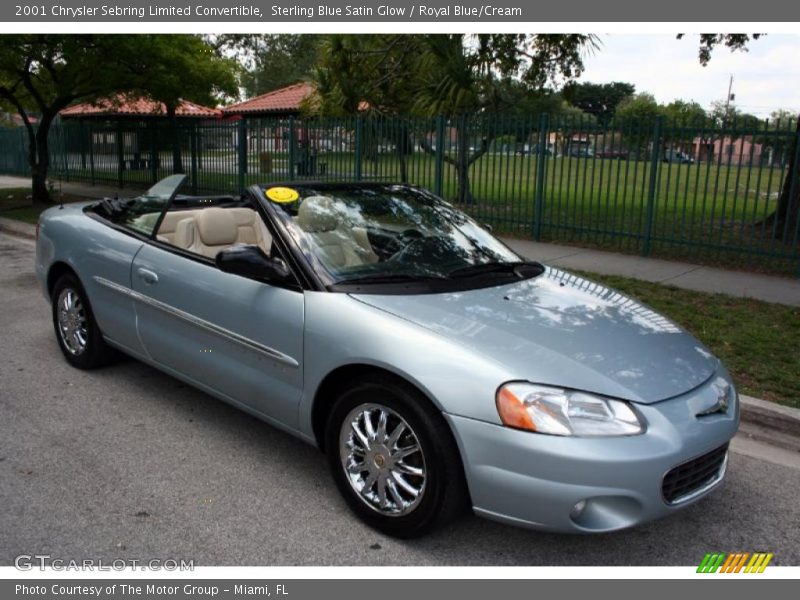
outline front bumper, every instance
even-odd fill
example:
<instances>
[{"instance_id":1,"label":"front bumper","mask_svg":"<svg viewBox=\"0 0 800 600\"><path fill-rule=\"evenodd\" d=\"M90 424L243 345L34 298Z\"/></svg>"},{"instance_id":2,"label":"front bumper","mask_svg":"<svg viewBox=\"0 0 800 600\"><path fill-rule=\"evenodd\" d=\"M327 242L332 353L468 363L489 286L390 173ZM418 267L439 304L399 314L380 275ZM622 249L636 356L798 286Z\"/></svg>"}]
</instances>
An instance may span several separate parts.
<instances>
[{"instance_id":1,"label":"front bumper","mask_svg":"<svg viewBox=\"0 0 800 600\"><path fill-rule=\"evenodd\" d=\"M643 434L626 437L584 438L563 437L526 432L450 414L445 415L455 435L461 452L474 511L481 516L520 526L562 532L598 532L618 530L674 513L707 495L723 481L727 457L712 480L673 502L667 502L662 495L662 483L665 475L675 467L726 445L735 434L739 424L739 403L736 397L725 412L698 417L703 408L716 399L709 383L683 396L650 405L634 405L648 426Z\"/></svg>"}]
</instances>

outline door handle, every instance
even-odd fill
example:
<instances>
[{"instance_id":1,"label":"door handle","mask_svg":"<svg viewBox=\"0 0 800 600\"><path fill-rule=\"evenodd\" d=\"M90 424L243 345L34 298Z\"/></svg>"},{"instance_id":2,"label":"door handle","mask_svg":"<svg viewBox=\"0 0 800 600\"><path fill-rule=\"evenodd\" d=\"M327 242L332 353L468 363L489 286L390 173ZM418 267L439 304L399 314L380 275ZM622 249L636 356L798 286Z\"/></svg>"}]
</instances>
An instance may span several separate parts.
<instances>
[{"instance_id":1,"label":"door handle","mask_svg":"<svg viewBox=\"0 0 800 600\"><path fill-rule=\"evenodd\" d=\"M158 282L158 277L156 273L147 269L139 268L137 270L137 274L142 281L147 284L150 285L154 284Z\"/></svg>"}]
</instances>

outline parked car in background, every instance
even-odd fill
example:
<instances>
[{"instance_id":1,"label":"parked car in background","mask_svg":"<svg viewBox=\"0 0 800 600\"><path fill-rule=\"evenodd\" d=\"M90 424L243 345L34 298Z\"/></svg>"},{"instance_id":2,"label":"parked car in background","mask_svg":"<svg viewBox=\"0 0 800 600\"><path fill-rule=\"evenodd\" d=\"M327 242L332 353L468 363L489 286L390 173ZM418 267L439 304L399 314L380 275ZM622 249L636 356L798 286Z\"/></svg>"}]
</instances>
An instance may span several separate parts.
<instances>
[{"instance_id":1,"label":"parked car in background","mask_svg":"<svg viewBox=\"0 0 800 600\"><path fill-rule=\"evenodd\" d=\"M669 149L664 152L662 160L667 163L690 164L694 164L695 160L692 156L680 150Z\"/></svg>"},{"instance_id":2,"label":"parked car in background","mask_svg":"<svg viewBox=\"0 0 800 600\"><path fill-rule=\"evenodd\" d=\"M594 155L599 158L624 160L628 159L629 155L629 151L625 150L613 150L606 149L602 150L598 150Z\"/></svg>"},{"instance_id":3,"label":"parked car in background","mask_svg":"<svg viewBox=\"0 0 800 600\"><path fill-rule=\"evenodd\" d=\"M594 156L594 152L591 148L587 147L579 146L571 146L567 152L568 156L572 157L585 158L590 158Z\"/></svg>"},{"instance_id":4,"label":"parked car in background","mask_svg":"<svg viewBox=\"0 0 800 600\"><path fill-rule=\"evenodd\" d=\"M424 189L402 184L312 182L254 185L239 196L197 197L177 195L186 177L178 174L161 181L142 197L70 204L45 211L39 220L35 270L51 309L55 338L67 362L80 369L98 368L122 351L323 449L335 483L352 510L368 524L396 537L416 536L470 508L479 515L519 526L566 532L609 532L677 513L717 488L726 474L728 444L739 424L738 398L726 368L698 341L673 322L632 299L596 283L520 257L465 214ZM320 497L307 497L302 510L321 510Z\"/></svg>"}]
</instances>

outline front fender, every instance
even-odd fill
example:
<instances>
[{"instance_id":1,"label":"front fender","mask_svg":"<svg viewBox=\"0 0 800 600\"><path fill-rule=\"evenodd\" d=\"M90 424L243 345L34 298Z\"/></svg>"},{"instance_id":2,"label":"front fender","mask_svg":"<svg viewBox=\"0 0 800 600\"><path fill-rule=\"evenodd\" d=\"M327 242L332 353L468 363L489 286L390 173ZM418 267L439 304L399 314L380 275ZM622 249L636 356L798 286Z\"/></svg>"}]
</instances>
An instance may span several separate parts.
<instances>
[{"instance_id":1,"label":"front fender","mask_svg":"<svg viewBox=\"0 0 800 600\"><path fill-rule=\"evenodd\" d=\"M299 410L299 423L302 434L313 440L312 413L314 399L321 383L329 373L340 367L355 364L364 364L384 369L405 379L425 393L442 412L500 424L495 405L495 394L499 385L511 378L510 373L501 365L420 326L360 302L345 294L321 292L306 292L304 344L305 383Z\"/></svg>"}]
</instances>

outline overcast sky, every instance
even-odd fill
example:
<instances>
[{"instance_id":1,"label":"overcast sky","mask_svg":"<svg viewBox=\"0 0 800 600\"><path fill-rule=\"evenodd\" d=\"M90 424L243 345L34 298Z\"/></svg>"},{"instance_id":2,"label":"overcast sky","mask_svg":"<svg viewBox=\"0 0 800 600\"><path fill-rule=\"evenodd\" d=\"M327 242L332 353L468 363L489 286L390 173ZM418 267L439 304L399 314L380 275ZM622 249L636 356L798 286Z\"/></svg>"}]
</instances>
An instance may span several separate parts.
<instances>
[{"instance_id":1,"label":"overcast sky","mask_svg":"<svg viewBox=\"0 0 800 600\"><path fill-rule=\"evenodd\" d=\"M731 53L727 48L717 48L708 67L701 67L697 55L699 40L698 35L687 35L679 41L674 35L649 34L645 35L605 34L600 36L602 43L601 49L584 60L586 69L580 80L602 83L614 81L623 81L635 84L637 92L644 91L652 93L658 101L666 103L674 99L695 100L707 109L713 100L723 100L726 94L730 75L734 76L733 91L736 95L735 103L742 111L768 118L770 112L781 107L800 112L800 36L772 34L750 43L748 52Z\"/></svg>"}]
</instances>

